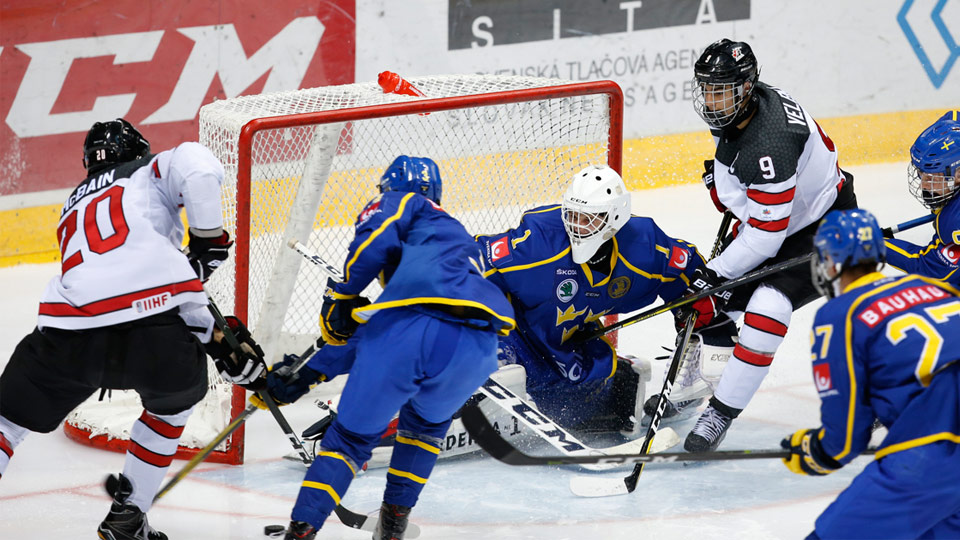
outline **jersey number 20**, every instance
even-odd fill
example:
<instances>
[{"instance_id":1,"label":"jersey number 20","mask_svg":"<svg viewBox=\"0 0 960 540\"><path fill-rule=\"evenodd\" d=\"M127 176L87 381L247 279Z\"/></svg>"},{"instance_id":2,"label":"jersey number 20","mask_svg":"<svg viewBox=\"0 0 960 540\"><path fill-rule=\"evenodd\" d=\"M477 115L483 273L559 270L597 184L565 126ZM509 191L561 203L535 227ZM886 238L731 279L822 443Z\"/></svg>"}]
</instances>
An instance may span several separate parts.
<instances>
[{"instance_id":1,"label":"jersey number 20","mask_svg":"<svg viewBox=\"0 0 960 540\"><path fill-rule=\"evenodd\" d=\"M103 254L124 244L129 233L129 228L123 215L122 204L123 187L118 185L110 188L88 203L84 209L83 228L87 246L94 253ZM77 231L79 210L74 210L63 219L57 230L62 262L61 275L83 262L82 248L78 247L71 255L67 256L66 251L72 237ZM105 236L97 221L97 216L101 203L107 204L104 210L113 228Z\"/></svg>"}]
</instances>

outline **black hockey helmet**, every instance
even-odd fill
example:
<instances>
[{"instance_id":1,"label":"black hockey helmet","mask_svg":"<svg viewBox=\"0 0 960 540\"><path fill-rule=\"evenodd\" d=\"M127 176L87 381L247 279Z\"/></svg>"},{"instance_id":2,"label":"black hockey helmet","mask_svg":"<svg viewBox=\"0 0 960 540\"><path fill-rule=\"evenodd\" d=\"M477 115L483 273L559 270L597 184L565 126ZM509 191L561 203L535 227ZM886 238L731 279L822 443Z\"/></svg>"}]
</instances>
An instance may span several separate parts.
<instances>
[{"instance_id":1,"label":"black hockey helmet","mask_svg":"<svg viewBox=\"0 0 960 540\"><path fill-rule=\"evenodd\" d=\"M725 38L708 45L695 64L694 71L694 105L698 114L713 128L721 128L738 122L749 113L753 95L753 89L759 77L759 69L756 57L747 43L733 41Z\"/></svg>"},{"instance_id":2,"label":"black hockey helmet","mask_svg":"<svg viewBox=\"0 0 960 540\"><path fill-rule=\"evenodd\" d=\"M141 158L149 154L150 150L150 144L132 124L124 119L120 118L112 121L95 123L87 133L84 143L83 163L89 176L112 165Z\"/></svg>"}]
</instances>

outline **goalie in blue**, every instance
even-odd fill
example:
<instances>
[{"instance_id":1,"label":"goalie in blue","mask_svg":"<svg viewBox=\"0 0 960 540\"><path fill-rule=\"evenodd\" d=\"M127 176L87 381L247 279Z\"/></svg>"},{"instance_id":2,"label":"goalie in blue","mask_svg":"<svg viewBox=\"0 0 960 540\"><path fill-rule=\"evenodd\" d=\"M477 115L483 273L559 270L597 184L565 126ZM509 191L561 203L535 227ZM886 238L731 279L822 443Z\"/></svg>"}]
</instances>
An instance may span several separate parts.
<instances>
[{"instance_id":1,"label":"goalie in blue","mask_svg":"<svg viewBox=\"0 0 960 540\"><path fill-rule=\"evenodd\" d=\"M497 368L497 338L514 329L513 310L501 291L483 277L483 255L463 226L440 207L442 184L437 165L429 158L400 156L388 167L379 184L381 194L366 205L357 218L344 269L344 282L329 282L321 314L321 328L326 345L294 377L282 376L283 369L275 369L268 377L268 392L281 403L288 403L305 394L311 384L349 371L350 375L341 396L338 414L324 434L321 446L305 478L293 510L286 539L312 539L344 495L357 472L367 462L392 418L399 412L398 428L375 538L402 539L411 510L432 471L453 415ZM378 275L385 289L373 304L361 298L360 294Z\"/></svg>"},{"instance_id":2,"label":"goalie in blue","mask_svg":"<svg viewBox=\"0 0 960 540\"><path fill-rule=\"evenodd\" d=\"M891 238L886 240L888 264L905 272L915 273L942 280L960 287L960 199L957 195L960 191L960 111L954 110L946 113L918 136L910 151L911 161L908 171L908 183L910 191L919 201L936 215L934 226L935 232L930 242L923 247L904 240Z\"/></svg>"},{"instance_id":3,"label":"goalie in blue","mask_svg":"<svg viewBox=\"0 0 960 540\"><path fill-rule=\"evenodd\" d=\"M877 271L884 261L886 251L876 219L866 210L833 211L822 220L815 237L814 279L818 289L829 299L816 314L812 334L812 366L814 382L821 399L821 427L800 430L784 439L781 445L793 455L783 461L793 473L825 476L846 464L867 449L875 418L889 431L877 449L875 458L816 520L815 531L807 538L960 538L960 332L960 291L944 282L917 275L886 277Z\"/></svg>"},{"instance_id":4,"label":"goalie in blue","mask_svg":"<svg viewBox=\"0 0 960 540\"><path fill-rule=\"evenodd\" d=\"M567 428L585 431L621 431L633 436L642 416L644 386L649 377L649 362L620 359L606 338L596 338L583 342L581 338L601 328L601 316L631 312L652 304L660 296L666 303L683 295L695 269L704 263L694 245L669 237L650 218L630 216L631 198L619 174L608 166L591 166L575 174L561 204L537 207L524 213L518 226L504 233L477 236L490 268L485 275L510 297L517 315L517 331L500 341L500 362L522 364L527 371L527 390L542 412Z\"/></svg>"}]
</instances>

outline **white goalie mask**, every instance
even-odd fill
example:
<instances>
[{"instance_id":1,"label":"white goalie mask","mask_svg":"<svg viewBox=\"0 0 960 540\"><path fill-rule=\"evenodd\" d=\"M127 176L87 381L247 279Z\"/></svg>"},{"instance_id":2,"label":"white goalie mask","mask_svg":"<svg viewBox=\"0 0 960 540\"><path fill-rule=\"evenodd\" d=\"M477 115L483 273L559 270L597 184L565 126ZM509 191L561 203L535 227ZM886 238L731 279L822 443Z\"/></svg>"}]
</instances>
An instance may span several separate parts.
<instances>
[{"instance_id":1,"label":"white goalie mask","mask_svg":"<svg viewBox=\"0 0 960 540\"><path fill-rule=\"evenodd\" d=\"M608 166L590 166L574 175L571 183L564 195L562 205L562 217L565 229L570 239L573 261L578 264L588 262L604 243L614 237L615 233L630 219L631 197L620 175Z\"/></svg>"}]
</instances>

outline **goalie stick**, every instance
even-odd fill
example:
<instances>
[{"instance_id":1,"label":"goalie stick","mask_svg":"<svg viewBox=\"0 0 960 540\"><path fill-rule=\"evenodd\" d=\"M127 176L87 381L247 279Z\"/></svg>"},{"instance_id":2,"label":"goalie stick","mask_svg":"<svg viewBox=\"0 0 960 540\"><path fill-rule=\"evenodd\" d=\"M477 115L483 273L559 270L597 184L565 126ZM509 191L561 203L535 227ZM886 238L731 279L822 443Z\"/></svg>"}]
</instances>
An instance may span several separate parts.
<instances>
[{"instance_id":1,"label":"goalie stick","mask_svg":"<svg viewBox=\"0 0 960 540\"><path fill-rule=\"evenodd\" d=\"M646 444L645 439L637 439L617 446L601 449L593 448L582 442L556 423L492 378L488 378L478 391L509 413L547 442L566 456L600 456L611 453L625 453L636 451ZM653 452L663 451L679 443L679 436L670 428L664 428L653 441ZM609 464L586 462L582 465L590 470L603 471L614 467L618 464ZM473 407L483 418L483 422L497 433L497 438L502 439L496 429L492 427L477 405L472 404L464 408L464 414ZM475 436L464 418L464 424L471 436ZM487 448L478 440L478 444L486 450Z\"/></svg>"}]
</instances>

